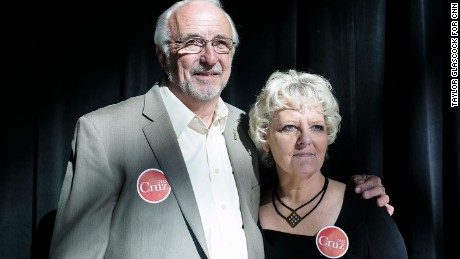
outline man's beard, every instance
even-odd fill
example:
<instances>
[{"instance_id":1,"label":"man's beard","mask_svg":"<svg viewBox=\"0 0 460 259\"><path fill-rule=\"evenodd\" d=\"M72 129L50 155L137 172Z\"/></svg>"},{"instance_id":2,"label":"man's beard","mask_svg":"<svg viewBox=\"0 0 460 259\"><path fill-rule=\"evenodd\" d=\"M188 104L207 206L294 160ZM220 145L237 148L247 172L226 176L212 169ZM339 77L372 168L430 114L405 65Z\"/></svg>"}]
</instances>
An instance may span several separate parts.
<instances>
[{"instance_id":1,"label":"man's beard","mask_svg":"<svg viewBox=\"0 0 460 259\"><path fill-rule=\"evenodd\" d=\"M210 84L203 90L201 90L192 83L191 80L186 80L181 82L172 76L173 75L168 71L168 79L174 84L180 87L183 92L196 99L203 101L208 101L220 96L221 93L226 86L227 82L223 82L223 84L219 86L214 86ZM193 68L191 69L190 74L192 74L204 71L205 70L201 67ZM212 71L213 72L221 74L222 70L220 67L214 67Z\"/></svg>"}]
</instances>

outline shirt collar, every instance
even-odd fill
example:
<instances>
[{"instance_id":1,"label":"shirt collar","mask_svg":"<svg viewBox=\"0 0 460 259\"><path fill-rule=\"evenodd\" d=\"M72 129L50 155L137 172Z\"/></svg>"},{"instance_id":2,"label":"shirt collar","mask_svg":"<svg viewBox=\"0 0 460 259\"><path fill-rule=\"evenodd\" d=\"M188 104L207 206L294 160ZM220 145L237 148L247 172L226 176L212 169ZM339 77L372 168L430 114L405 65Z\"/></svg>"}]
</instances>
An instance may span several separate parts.
<instances>
[{"instance_id":1,"label":"shirt collar","mask_svg":"<svg viewBox=\"0 0 460 259\"><path fill-rule=\"evenodd\" d=\"M201 124L200 128L205 129L206 126L203 121L179 100L169 89L162 81L160 84L160 93L164 102L170 118L177 138L180 136L187 126L194 125L191 128L197 131L203 131L196 128L197 124ZM221 134L224 131L229 110L221 98L219 97L218 103L215 111L215 115L213 119L213 123L219 123Z\"/></svg>"}]
</instances>

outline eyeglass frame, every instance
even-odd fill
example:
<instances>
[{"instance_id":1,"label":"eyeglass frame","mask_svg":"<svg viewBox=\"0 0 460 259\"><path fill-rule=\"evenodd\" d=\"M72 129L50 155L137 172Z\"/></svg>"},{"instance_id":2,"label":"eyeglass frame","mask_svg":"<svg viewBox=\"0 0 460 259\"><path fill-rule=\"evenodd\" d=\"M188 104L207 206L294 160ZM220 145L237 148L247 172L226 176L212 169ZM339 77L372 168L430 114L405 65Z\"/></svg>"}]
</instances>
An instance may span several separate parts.
<instances>
[{"instance_id":1,"label":"eyeglass frame","mask_svg":"<svg viewBox=\"0 0 460 259\"><path fill-rule=\"evenodd\" d=\"M196 37L192 37L186 38L182 40L181 39L174 41L168 41L165 43L174 44L178 47L176 51L176 53L181 52L179 51L183 50L186 52L182 54L197 54L202 52L207 43L211 42L214 51L219 54L226 54L230 53L233 49L233 47L236 43L231 38L219 37L214 38L210 40L207 40L201 37L195 36ZM225 46L226 50L223 52L219 52L219 50L215 47L220 43L216 42L218 43L215 42L220 40L225 42L224 46ZM186 50L184 49L190 46L195 46L200 48L199 51L194 51ZM200 45L190 43L187 46L187 42L191 40L196 40Z\"/></svg>"}]
</instances>

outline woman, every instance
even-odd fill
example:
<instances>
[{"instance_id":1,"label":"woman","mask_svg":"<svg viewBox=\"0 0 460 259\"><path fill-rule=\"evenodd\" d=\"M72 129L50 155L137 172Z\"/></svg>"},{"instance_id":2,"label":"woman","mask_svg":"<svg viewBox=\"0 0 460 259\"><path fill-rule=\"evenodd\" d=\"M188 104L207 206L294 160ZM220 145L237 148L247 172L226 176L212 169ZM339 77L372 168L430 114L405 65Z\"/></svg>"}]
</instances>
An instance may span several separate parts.
<instances>
[{"instance_id":1,"label":"woman","mask_svg":"<svg viewBox=\"0 0 460 259\"><path fill-rule=\"evenodd\" d=\"M290 70L286 73L277 71L270 76L250 111L250 135L254 142L261 145L266 155L265 160L268 166L274 165L277 177L273 184L263 192L259 214L259 223L263 233L266 258L340 258L407 258L407 252L403 238L395 223L385 208L376 206L374 200L366 200L354 193L353 187L325 177L321 171L327 152L328 145L333 143L339 130L341 118L337 101L332 93L332 88L328 80L318 75Z\"/></svg>"}]
</instances>

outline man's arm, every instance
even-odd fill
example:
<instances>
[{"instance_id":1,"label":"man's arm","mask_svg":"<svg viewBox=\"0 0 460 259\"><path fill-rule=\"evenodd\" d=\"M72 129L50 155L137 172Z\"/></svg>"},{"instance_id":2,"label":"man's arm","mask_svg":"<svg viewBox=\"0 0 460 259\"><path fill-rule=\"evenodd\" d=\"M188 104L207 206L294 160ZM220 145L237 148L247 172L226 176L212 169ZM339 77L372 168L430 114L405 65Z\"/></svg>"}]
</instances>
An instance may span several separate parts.
<instances>
[{"instance_id":1,"label":"man's arm","mask_svg":"<svg viewBox=\"0 0 460 259\"><path fill-rule=\"evenodd\" d=\"M59 200L53 234L50 249L50 258L103 258L108 243L112 212L116 202L119 188L121 181L113 173L112 169L107 160L105 147L98 136L98 131L87 117L82 117L78 121L72 142L72 155L69 161Z\"/></svg>"},{"instance_id":2,"label":"man's arm","mask_svg":"<svg viewBox=\"0 0 460 259\"><path fill-rule=\"evenodd\" d=\"M380 207L385 206L389 214L393 215L394 211L394 207L389 204L390 198L386 193L380 177L373 175L367 175L363 174L359 175L352 175L351 180L355 185L355 193L362 194L363 198L368 199L374 197L380 196L377 200L377 205Z\"/></svg>"}]
</instances>

